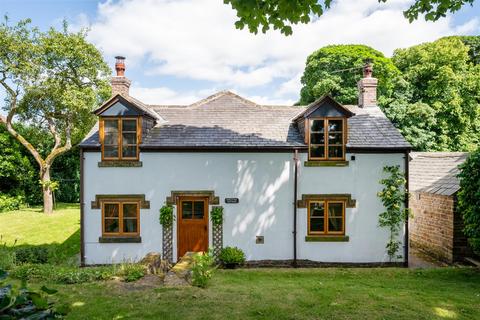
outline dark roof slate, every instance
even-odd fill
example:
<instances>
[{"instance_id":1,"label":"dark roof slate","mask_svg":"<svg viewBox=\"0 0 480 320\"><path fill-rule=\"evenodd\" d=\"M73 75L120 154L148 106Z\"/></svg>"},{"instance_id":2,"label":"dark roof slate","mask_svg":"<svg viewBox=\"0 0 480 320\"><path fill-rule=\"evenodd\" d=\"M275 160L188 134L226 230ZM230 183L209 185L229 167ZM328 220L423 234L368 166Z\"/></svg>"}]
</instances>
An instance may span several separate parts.
<instances>
[{"instance_id":1,"label":"dark roof slate","mask_svg":"<svg viewBox=\"0 0 480 320\"><path fill-rule=\"evenodd\" d=\"M409 177L410 191L417 192L425 192L434 194L450 196L456 193L460 188L457 176L459 172L458 166L466 160L468 153L464 152L413 152L409 154L411 158L410 163Z\"/></svg>"},{"instance_id":2,"label":"dark roof slate","mask_svg":"<svg viewBox=\"0 0 480 320\"><path fill-rule=\"evenodd\" d=\"M161 121L145 135L142 144L142 148L194 148L198 147L227 148L282 148L305 147L305 143L293 119L305 111L307 107L297 106L276 106L260 105L227 91L223 91L188 106L174 106L148 105L150 109L161 117ZM362 109L355 106L344 106L356 115L348 118L348 147L359 148L405 149L410 147L398 131L378 108L372 107ZM98 146L98 129L94 127L80 146Z\"/></svg>"}]
</instances>

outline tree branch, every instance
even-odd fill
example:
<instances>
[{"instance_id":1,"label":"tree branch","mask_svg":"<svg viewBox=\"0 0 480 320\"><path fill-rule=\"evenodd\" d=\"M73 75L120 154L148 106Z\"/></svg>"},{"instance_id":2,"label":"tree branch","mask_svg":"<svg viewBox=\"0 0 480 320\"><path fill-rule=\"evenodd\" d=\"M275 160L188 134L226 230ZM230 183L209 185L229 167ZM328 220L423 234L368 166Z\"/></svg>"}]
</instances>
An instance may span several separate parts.
<instances>
[{"instance_id":1,"label":"tree branch","mask_svg":"<svg viewBox=\"0 0 480 320\"><path fill-rule=\"evenodd\" d=\"M30 143L21 135L13 128L12 121L17 109L17 103L18 91L13 90L5 81L5 75L1 80L0 78L0 83L6 90L10 94L11 98L10 105L10 109L6 118L0 116L0 123L5 124L8 132L28 150L33 156L39 165L41 170L42 175L45 166L45 162L38 151L36 150L34 146Z\"/></svg>"},{"instance_id":2,"label":"tree branch","mask_svg":"<svg viewBox=\"0 0 480 320\"><path fill-rule=\"evenodd\" d=\"M68 119L66 130L65 128L65 134L66 140L65 144L61 147L57 147L60 145L61 141L60 137L58 135L55 138L55 146L45 160L45 161L47 165L51 165L55 159L55 158L71 149L72 148L71 137L71 123ZM59 140L58 141L58 146L57 143L57 137L58 136Z\"/></svg>"}]
</instances>

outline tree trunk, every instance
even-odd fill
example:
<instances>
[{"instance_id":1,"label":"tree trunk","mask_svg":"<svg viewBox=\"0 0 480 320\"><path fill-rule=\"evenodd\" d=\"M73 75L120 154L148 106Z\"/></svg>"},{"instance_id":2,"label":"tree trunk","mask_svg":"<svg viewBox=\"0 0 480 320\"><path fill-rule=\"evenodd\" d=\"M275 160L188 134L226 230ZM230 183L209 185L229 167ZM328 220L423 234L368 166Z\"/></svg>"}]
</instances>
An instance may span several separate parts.
<instances>
[{"instance_id":1,"label":"tree trunk","mask_svg":"<svg viewBox=\"0 0 480 320\"><path fill-rule=\"evenodd\" d=\"M41 168L41 177L43 196L43 211L45 214L49 214L53 213L53 193L50 186L50 168L48 167L44 167L46 168Z\"/></svg>"}]
</instances>

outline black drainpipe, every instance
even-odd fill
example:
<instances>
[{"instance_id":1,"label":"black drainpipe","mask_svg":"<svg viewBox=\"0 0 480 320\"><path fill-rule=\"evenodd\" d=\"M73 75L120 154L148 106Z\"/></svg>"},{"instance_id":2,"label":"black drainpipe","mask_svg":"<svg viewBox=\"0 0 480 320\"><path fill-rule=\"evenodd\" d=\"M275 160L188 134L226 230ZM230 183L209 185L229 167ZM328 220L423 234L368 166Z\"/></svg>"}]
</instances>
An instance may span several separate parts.
<instances>
[{"instance_id":1,"label":"black drainpipe","mask_svg":"<svg viewBox=\"0 0 480 320\"><path fill-rule=\"evenodd\" d=\"M409 263L409 216L407 215L405 222L404 248L404 267L408 267ZM408 148L405 152L405 171L406 181L405 188L407 192L407 196L405 198L405 208L409 209L409 151Z\"/></svg>"},{"instance_id":2,"label":"black drainpipe","mask_svg":"<svg viewBox=\"0 0 480 320\"><path fill-rule=\"evenodd\" d=\"M298 151L296 148L294 151L294 158L293 156L294 164L294 200L293 204L294 212L293 217L294 215L293 226L293 267L296 268L297 266L297 200L298 178L298 165L299 161L298 156Z\"/></svg>"},{"instance_id":3,"label":"black drainpipe","mask_svg":"<svg viewBox=\"0 0 480 320\"><path fill-rule=\"evenodd\" d=\"M84 152L83 148L80 148L80 204L80 239L81 243L80 252L80 264L82 267L85 266L85 240L84 213L84 159Z\"/></svg>"}]
</instances>

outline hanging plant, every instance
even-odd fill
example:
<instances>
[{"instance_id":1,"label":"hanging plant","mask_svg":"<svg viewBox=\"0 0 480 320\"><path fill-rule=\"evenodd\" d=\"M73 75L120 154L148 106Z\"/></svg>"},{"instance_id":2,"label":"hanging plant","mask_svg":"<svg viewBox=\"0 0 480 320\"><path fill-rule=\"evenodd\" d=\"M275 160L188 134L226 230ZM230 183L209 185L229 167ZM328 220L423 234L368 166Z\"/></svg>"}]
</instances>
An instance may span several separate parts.
<instances>
[{"instance_id":1,"label":"hanging plant","mask_svg":"<svg viewBox=\"0 0 480 320\"><path fill-rule=\"evenodd\" d=\"M384 166L383 171L388 174L387 178L380 180L380 182L384 187L377 195L381 200L386 210L379 215L379 226L388 228L390 232L390 236L386 248L391 261L394 259L401 246L401 242L397 240L401 229L410 214L410 209L404 207L405 201L408 197L408 193L405 189L406 181L404 174L400 171L400 167L398 166Z\"/></svg>"},{"instance_id":2,"label":"hanging plant","mask_svg":"<svg viewBox=\"0 0 480 320\"><path fill-rule=\"evenodd\" d=\"M160 214L159 219L160 223L163 227L167 228L172 226L174 221L173 206L171 205L165 205L160 208Z\"/></svg>"},{"instance_id":3,"label":"hanging plant","mask_svg":"<svg viewBox=\"0 0 480 320\"><path fill-rule=\"evenodd\" d=\"M213 206L210 214L211 220L213 225L221 225L223 222L223 207L221 206Z\"/></svg>"}]
</instances>

